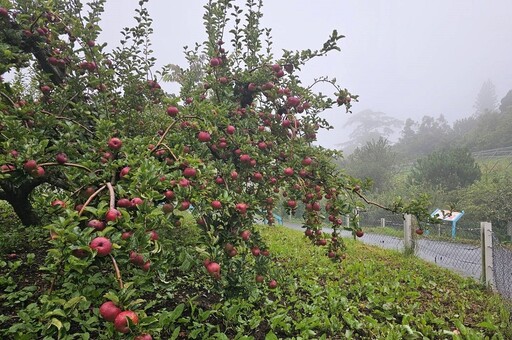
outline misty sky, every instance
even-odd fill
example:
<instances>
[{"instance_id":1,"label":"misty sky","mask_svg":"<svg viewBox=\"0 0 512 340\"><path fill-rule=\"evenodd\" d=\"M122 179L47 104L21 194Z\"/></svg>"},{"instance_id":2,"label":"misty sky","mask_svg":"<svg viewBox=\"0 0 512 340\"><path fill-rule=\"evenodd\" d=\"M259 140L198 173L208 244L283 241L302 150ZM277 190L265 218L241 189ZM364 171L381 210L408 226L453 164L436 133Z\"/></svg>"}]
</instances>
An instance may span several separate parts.
<instances>
[{"instance_id":1,"label":"misty sky","mask_svg":"<svg viewBox=\"0 0 512 340\"><path fill-rule=\"evenodd\" d=\"M384 112L400 119L410 117L418 121L424 115L436 116L443 114L450 122L471 115L476 97L484 81L489 79L494 83L499 101L512 87L512 0L421 0L415 1L393 0L278 0L265 0L263 24L273 29L275 55L279 57L281 49L315 49L321 47L334 28L347 37L341 41L342 51L317 60L303 70L304 84L318 76L336 77L341 85L360 96L360 102L354 104L353 113L368 109ZM175 1L151 0L148 7L154 21L153 49L160 65L171 63L186 67L182 47L203 41L205 37L202 21L204 0ZM108 0L104 17L102 40L115 45L121 38L119 31L124 27L134 25L133 10L137 5L137 0ZM336 129L319 135L319 144L332 148L346 140L350 130L342 128L348 116L343 110L331 110L324 115ZM330 88L317 87L320 92L331 93ZM164 85L170 92L176 87Z\"/></svg>"}]
</instances>

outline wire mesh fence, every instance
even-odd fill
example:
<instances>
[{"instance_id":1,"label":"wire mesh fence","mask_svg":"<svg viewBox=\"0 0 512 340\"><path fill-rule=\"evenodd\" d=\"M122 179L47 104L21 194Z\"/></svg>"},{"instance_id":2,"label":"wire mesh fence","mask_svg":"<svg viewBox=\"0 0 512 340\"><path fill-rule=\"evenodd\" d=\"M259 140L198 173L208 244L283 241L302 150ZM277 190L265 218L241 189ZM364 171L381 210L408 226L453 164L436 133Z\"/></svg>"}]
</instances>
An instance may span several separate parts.
<instances>
[{"instance_id":1,"label":"wire mesh fence","mask_svg":"<svg viewBox=\"0 0 512 340\"><path fill-rule=\"evenodd\" d=\"M426 227L421 236L412 232L411 236L415 245L415 252L418 257L468 277L480 280L482 273L482 257L479 225L459 224L454 230L451 224L430 225ZM359 213L359 224L365 232L361 240L366 243L401 251L405 250L404 216L400 214L384 213L370 210ZM418 225L414 221L412 225Z\"/></svg>"},{"instance_id":2,"label":"wire mesh fence","mask_svg":"<svg viewBox=\"0 0 512 340\"><path fill-rule=\"evenodd\" d=\"M422 235L418 237L416 254L420 257L448 269L455 271L462 275L471 277L480 280L482 275L482 254L480 238L481 238L480 226L476 225L472 227L457 227L453 230L451 224L429 225Z\"/></svg>"},{"instance_id":3,"label":"wire mesh fence","mask_svg":"<svg viewBox=\"0 0 512 340\"><path fill-rule=\"evenodd\" d=\"M387 249L392 249L402 251L404 250L404 217L400 214L376 214L371 211L359 213L359 226L363 229L365 233L361 239L365 243L380 246Z\"/></svg>"},{"instance_id":4,"label":"wire mesh fence","mask_svg":"<svg viewBox=\"0 0 512 340\"><path fill-rule=\"evenodd\" d=\"M512 244L504 241L495 233L493 233L493 247L492 256L494 283L496 290L504 297L512 303Z\"/></svg>"}]
</instances>

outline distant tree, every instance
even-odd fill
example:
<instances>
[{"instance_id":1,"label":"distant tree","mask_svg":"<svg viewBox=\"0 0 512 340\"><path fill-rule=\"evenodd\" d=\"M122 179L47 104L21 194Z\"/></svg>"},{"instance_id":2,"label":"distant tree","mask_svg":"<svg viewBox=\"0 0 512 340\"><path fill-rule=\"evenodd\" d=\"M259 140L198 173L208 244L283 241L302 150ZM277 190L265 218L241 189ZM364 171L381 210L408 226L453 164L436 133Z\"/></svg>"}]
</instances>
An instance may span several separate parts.
<instances>
[{"instance_id":1,"label":"distant tree","mask_svg":"<svg viewBox=\"0 0 512 340\"><path fill-rule=\"evenodd\" d=\"M493 111L497 109L498 104L495 87L491 80L486 80L483 84L478 94L475 102L474 107L476 110L474 114L479 115L489 111Z\"/></svg>"},{"instance_id":2,"label":"distant tree","mask_svg":"<svg viewBox=\"0 0 512 340\"><path fill-rule=\"evenodd\" d=\"M411 173L408 178L410 183L420 185L437 188L441 188L448 191L466 187L470 185L481 177L481 171L468 149L464 148L448 148L433 152L427 156L418 160L414 166Z\"/></svg>"},{"instance_id":3,"label":"distant tree","mask_svg":"<svg viewBox=\"0 0 512 340\"><path fill-rule=\"evenodd\" d=\"M401 136L398 142L395 146L395 150L401 154L406 158L410 159L414 159L430 153L437 149L447 146L451 138L452 129L442 114L437 118L426 116L423 117L421 123L416 122L411 119L407 119L401 133Z\"/></svg>"},{"instance_id":4,"label":"distant tree","mask_svg":"<svg viewBox=\"0 0 512 340\"><path fill-rule=\"evenodd\" d=\"M368 109L351 116L345 124L344 127L354 126L354 129L349 137L351 139L347 142L339 144L343 149L346 154L350 154L358 147L364 146L367 142L381 138L387 139L396 131L397 131L402 123L401 121L382 112L379 112Z\"/></svg>"},{"instance_id":5,"label":"distant tree","mask_svg":"<svg viewBox=\"0 0 512 340\"><path fill-rule=\"evenodd\" d=\"M462 192L462 198L459 204L465 211L468 217L474 220L481 221L490 221L495 228L502 229L512 220L512 173L507 173L501 172L499 173L489 172L486 176L469 187Z\"/></svg>"},{"instance_id":6,"label":"distant tree","mask_svg":"<svg viewBox=\"0 0 512 340\"><path fill-rule=\"evenodd\" d=\"M480 115L471 117L456 121L453 126L452 143L461 147L466 147L473 151L478 151L506 147L512 145L512 134L509 132L512 131L512 115L508 114L503 114L496 111L489 111Z\"/></svg>"},{"instance_id":7,"label":"distant tree","mask_svg":"<svg viewBox=\"0 0 512 340\"><path fill-rule=\"evenodd\" d=\"M512 90L509 90L507 94L501 99L501 103L499 107L500 112L503 113L512 113Z\"/></svg>"},{"instance_id":8,"label":"distant tree","mask_svg":"<svg viewBox=\"0 0 512 340\"><path fill-rule=\"evenodd\" d=\"M396 158L396 153L392 151L392 147L387 139L381 137L377 140L371 140L361 147L357 147L352 154L348 156L345 165L348 173L353 176L363 179L371 180L375 191L380 191L388 185L390 180L394 174L397 165Z\"/></svg>"}]
</instances>

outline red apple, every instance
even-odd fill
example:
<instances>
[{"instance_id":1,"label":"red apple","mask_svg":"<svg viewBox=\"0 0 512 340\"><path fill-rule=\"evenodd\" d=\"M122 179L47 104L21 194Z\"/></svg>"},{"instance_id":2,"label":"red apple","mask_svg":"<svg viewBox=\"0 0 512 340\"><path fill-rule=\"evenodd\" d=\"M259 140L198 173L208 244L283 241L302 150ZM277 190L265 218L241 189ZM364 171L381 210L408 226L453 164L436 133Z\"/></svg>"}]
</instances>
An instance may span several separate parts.
<instances>
[{"instance_id":1,"label":"red apple","mask_svg":"<svg viewBox=\"0 0 512 340\"><path fill-rule=\"evenodd\" d=\"M193 177L195 176L197 172L196 169L189 167L188 167L183 170L183 175L188 178Z\"/></svg>"},{"instance_id":2,"label":"red apple","mask_svg":"<svg viewBox=\"0 0 512 340\"><path fill-rule=\"evenodd\" d=\"M256 275L255 279L257 283L263 283L264 279L264 276L262 275Z\"/></svg>"},{"instance_id":3,"label":"red apple","mask_svg":"<svg viewBox=\"0 0 512 340\"><path fill-rule=\"evenodd\" d=\"M271 66L273 72L277 73L277 72L281 71L281 66L279 64L275 64Z\"/></svg>"},{"instance_id":4,"label":"red apple","mask_svg":"<svg viewBox=\"0 0 512 340\"><path fill-rule=\"evenodd\" d=\"M135 197L131 199L131 205L132 207L136 207L142 204L143 204L143 200L139 197Z\"/></svg>"},{"instance_id":5,"label":"red apple","mask_svg":"<svg viewBox=\"0 0 512 340\"><path fill-rule=\"evenodd\" d=\"M120 216L121 218L121 214L117 209L113 208L110 208L107 212L105 216L105 220L108 222L112 222L117 220Z\"/></svg>"},{"instance_id":6,"label":"red apple","mask_svg":"<svg viewBox=\"0 0 512 340\"><path fill-rule=\"evenodd\" d=\"M56 200L52 202L51 205L54 206L59 206L63 208L64 208L66 207L66 203L60 200Z\"/></svg>"},{"instance_id":7,"label":"red apple","mask_svg":"<svg viewBox=\"0 0 512 340\"><path fill-rule=\"evenodd\" d=\"M38 166L36 170L32 171L31 174L34 177L41 177L45 175L45 171L43 167L39 166Z\"/></svg>"},{"instance_id":8,"label":"red apple","mask_svg":"<svg viewBox=\"0 0 512 340\"><path fill-rule=\"evenodd\" d=\"M293 168L289 167L288 167L283 170L285 171L283 171L286 176L291 176L295 173L294 172Z\"/></svg>"},{"instance_id":9,"label":"red apple","mask_svg":"<svg viewBox=\"0 0 512 340\"><path fill-rule=\"evenodd\" d=\"M98 256L102 257L103 256L109 255L112 249L112 244L110 240L104 237L95 237L90 243L90 248L97 251Z\"/></svg>"},{"instance_id":10,"label":"red apple","mask_svg":"<svg viewBox=\"0 0 512 340\"><path fill-rule=\"evenodd\" d=\"M257 247L253 247L252 249L251 247L251 252L253 255L254 256L259 256L260 254L260 249Z\"/></svg>"},{"instance_id":11,"label":"red apple","mask_svg":"<svg viewBox=\"0 0 512 340\"><path fill-rule=\"evenodd\" d=\"M115 318L114 323L114 327L118 332L125 333L129 333L130 329L129 328L129 324L128 319L130 319L132 323L132 324L137 325L139 321L139 319L136 313L132 311L128 310L127 311L123 311L118 314Z\"/></svg>"},{"instance_id":12,"label":"red apple","mask_svg":"<svg viewBox=\"0 0 512 340\"><path fill-rule=\"evenodd\" d=\"M142 255L134 251L130 251L129 256L129 261L133 264L138 266L142 266L144 263L144 259Z\"/></svg>"},{"instance_id":13,"label":"red apple","mask_svg":"<svg viewBox=\"0 0 512 340\"><path fill-rule=\"evenodd\" d=\"M130 200L131 199L125 198L120 198L116 203L117 206L123 208L129 208L133 205L132 204Z\"/></svg>"},{"instance_id":14,"label":"red apple","mask_svg":"<svg viewBox=\"0 0 512 340\"><path fill-rule=\"evenodd\" d=\"M209 133L205 131L200 131L197 136L198 140L201 142L209 142L211 139L211 137Z\"/></svg>"},{"instance_id":15,"label":"red apple","mask_svg":"<svg viewBox=\"0 0 512 340\"><path fill-rule=\"evenodd\" d=\"M222 59L218 58L215 57L210 60L210 66L215 67L219 66L221 64L221 60Z\"/></svg>"},{"instance_id":16,"label":"red apple","mask_svg":"<svg viewBox=\"0 0 512 340\"><path fill-rule=\"evenodd\" d=\"M104 230L106 226L105 222L95 219L88 221L87 226L93 228L98 231L100 231Z\"/></svg>"},{"instance_id":17,"label":"red apple","mask_svg":"<svg viewBox=\"0 0 512 340\"><path fill-rule=\"evenodd\" d=\"M121 235L121 239L123 240L126 240L130 238L133 234L133 232L127 231L125 233L124 231Z\"/></svg>"},{"instance_id":18,"label":"red apple","mask_svg":"<svg viewBox=\"0 0 512 340\"><path fill-rule=\"evenodd\" d=\"M63 164L65 164L68 160L68 158L66 154L64 153L58 153L56 156L56 162L62 165Z\"/></svg>"},{"instance_id":19,"label":"red apple","mask_svg":"<svg viewBox=\"0 0 512 340\"><path fill-rule=\"evenodd\" d=\"M355 233L357 237L361 237L364 236L364 232L360 229L355 232L357 233Z\"/></svg>"},{"instance_id":20,"label":"red apple","mask_svg":"<svg viewBox=\"0 0 512 340\"><path fill-rule=\"evenodd\" d=\"M288 207L292 208L293 209L297 207L297 204L295 200L288 200L287 203Z\"/></svg>"},{"instance_id":21,"label":"red apple","mask_svg":"<svg viewBox=\"0 0 512 340\"><path fill-rule=\"evenodd\" d=\"M307 166L311 164L312 163L312 159L309 157L305 157L302 161L302 165Z\"/></svg>"},{"instance_id":22,"label":"red apple","mask_svg":"<svg viewBox=\"0 0 512 340\"><path fill-rule=\"evenodd\" d=\"M287 105L291 107L295 107L299 105L300 103L300 99L297 97L292 96L287 98Z\"/></svg>"},{"instance_id":23,"label":"red apple","mask_svg":"<svg viewBox=\"0 0 512 340\"><path fill-rule=\"evenodd\" d=\"M228 134L234 134L234 133L236 129L234 126L230 125L228 127L227 125L226 132Z\"/></svg>"},{"instance_id":24,"label":"red apple","mask_svg":"<svg viewBox=\"0 0 512 340\"><path fill-rule=\"evenodd\" d=\"M36 170L38 166L37 167L37 162L34 160L29 160L24 163L23 167L26 172L30 173Z\"/></svg>"},{"instance_id":25,"label":"red apple","mask_svg":"<svg viewBox=\"0 0 512 340\"><path fill-rule=\"evenodd\" d=\"M181 206L180 204L179 210L184 211L190 208L190 202L186 201L181 202Z\"/></svg>"},{"instance_id":26,"label":"red apple","mask_svg":"<svg viewBox=\"0 0 512 340\"><path fill-rule=\"evenodd\" d=\"M275 289L277 286L278 285L276 280L270 280L268 284L268 287L271 289Z\"/></svg>"},{"instance_id":27,"label":"red apple","mask_svg":"<svg viewBox=\"0 0 512 340\"><path fill-rule=\"evenodd\" d=\"M235 207L235 208L239 213L244 214L247 212L247 204L243 203L237 203Z\"/></svg>"},{"instance_id":28,"label":"red apple","mask_svg":"<svg viewBox=\"0 0 512 340\"><path fill-rule=\"evenodd\" d=\"M106 302L105 302L100 306L99 311L100 315L106 320L112 322L114 322L115 318L121 313L121 309L113 302L112 301L108 301Z\"/></svg>"},{"instance_id":29,"label":"red apple","mask_svg":"<svg viewBox=\"0 0 512 340\"><path fill-rule=\"evenodd\" d=\"M159 239L159 237L158 233L154 230L149 230L151 231L148 231L149 236L150 234L150 240L154 241Z\"/></svg>"},{"instance_id":30,"label":"red apple","mask_svg":"<svg viewBox=\"0 0 512 340\"><path fill-rule=\"evenodd\" d=\"M249 230L245 230L240 233L241 238L245 241L248 241L251 235L251 232Z\"/></svg>"},{"instance_id":31,"label":"red apple","mask_svg":"<svg viewBox=\"0 0 512 340\"><path fill-rule=\"evenodd\" d=\"M215 200L211 202L211 207L214 209L221 209L222 207L222 203L220 201L216 200Z\"/></svg>"},{"instance_id":32,"label":"red apple","mask_svg":"<svg viewBox=\"0 0 512 340\"><path fill-rule=\"evenodd\" d=\"M141 267L142 270L146 272L148 272L149 271L151 266L151 262L150 261L146 261Z\"/></svg>"},{"instance_id":33,"label":"red apple","mask_svg":"<svg viewBox=\"0 0 512 340\"><path fill-rule=\"evenodd\" d=\"M127 166L125 167L123 167L120 172L119 175L120 178L124 178L129 173L131 168Z\"/></svg>"},{"instance_id":34,"label":"red apple","mask_svg":"<svg viewBox=\"0 0 512 340\"><path fill-rule=\"evenodd\" d=\"M420 228L419 228L417 229L416 230L416 234L421 235L424 233L424 230Z\"/></svg>"},{"instance_id":35,"label":"red apple","mask_svg":"<svg viewBox=\"0 0 512 340\"><path fill-rule=\"evenodd\" d=\"M172 117L176 117L179 112L178 108L174 106L169 106L167 109L167 114Z\"/></svg>"},{"instance_id":36,"label":"red apple","mask_svg":"<svg viewBox=\"0 0 512 340\"><path fill-rule=\"evenodd\" d=\"M166 199L170 200L174 199L175 195L173 191L170 190L166 190L164 193L164 195Z\"/></svg>"},{"instance_id":37,"label":"red apple","mask_svg":"<svg viewBox=\"0 0 512 340\"><path fill-rule=\"evenodd\" d=\"M153 339L151 335L149 334L142 334L137 336L133 339L136 340L151 340Z\"/></svg>"},{"instance_id":38,"label":"red apple","mask_svg":"<svg viewBox=\"0 0 512 340\"><path fill-rule=\"evenodd\" d=\"M112 137L108 142L108 147L113 150L118 150L120 149L122 145L122 141L118 138L116 137Z\"/></svg>"},{"instance_id":39,"label":"red apple","mask_svg":"<svg viewBox=\"0 0 512 340\"><path fill-rule=\"evenodd\" d=\"M168 203L164 204L163 203L162 210L165 214L169 214L170 213L174 210L174 206L172 204Z\"/></svg>"},{"instance_id":40,"label":"red apple","mask_svg":"<svg viewBox=\"0 0 512 340\"><path fill-rule=\"evenodd\" d=\"M219 264L215 262L209 262L206 268L209 273L216 278L220 278L220 272L221 268Z\"/></svg>"}]
</instances>

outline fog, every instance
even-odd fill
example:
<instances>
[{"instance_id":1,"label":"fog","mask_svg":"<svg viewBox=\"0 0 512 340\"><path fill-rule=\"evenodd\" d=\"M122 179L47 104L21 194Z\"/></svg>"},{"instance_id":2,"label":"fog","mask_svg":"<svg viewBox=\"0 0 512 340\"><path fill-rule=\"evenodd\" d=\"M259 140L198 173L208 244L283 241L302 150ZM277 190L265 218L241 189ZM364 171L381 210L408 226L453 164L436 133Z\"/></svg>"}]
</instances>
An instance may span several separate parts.
<instances>
[{"instance_id":1,"label":"fog","mask_svg":"<svg viewBox=\"0 0 512 340\"><path fill-rule=\"evenodd\" d=\"M302 71L305 85L315 77L325 75L337 78L339 84L361 97L352 109L354 113L367 109L384 112L388 115L404 120L409 117L419 121L424 114L436 117L442 114L451 122L473 114L476 97L483 83L490 79L495 86L498 102L512 87L512 2L508 0L425 0L417 1L389 0L385 1L299 0L265 0L263 9L264 13L263 24L273 30L275 56L279 56L282 49L313 49L321 47L333 29L346 36L341 42L342 53L335 52L318 60ZM171 63L186 66L182 47L203 41L205 36L202 24L203 6L207 1L181 1L151 0L148 8L154 21L153 49L160 65ZM122 27L134 25L133 14L138 1L108 0L104 17L102 40L114 45L120 40ZM351 129L343 128L348 116L342 108L323 113L335 129L320 134L318 143L326 147L335 148L347 139ZM164 83L164 88L175 92L177 87ZM317 87L324 93L333 92L327 87Z\"/></svg>"}]
</instances>

